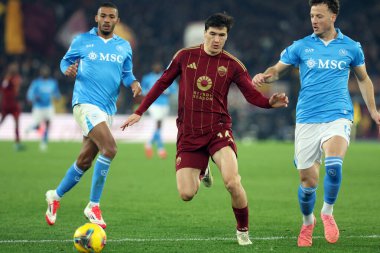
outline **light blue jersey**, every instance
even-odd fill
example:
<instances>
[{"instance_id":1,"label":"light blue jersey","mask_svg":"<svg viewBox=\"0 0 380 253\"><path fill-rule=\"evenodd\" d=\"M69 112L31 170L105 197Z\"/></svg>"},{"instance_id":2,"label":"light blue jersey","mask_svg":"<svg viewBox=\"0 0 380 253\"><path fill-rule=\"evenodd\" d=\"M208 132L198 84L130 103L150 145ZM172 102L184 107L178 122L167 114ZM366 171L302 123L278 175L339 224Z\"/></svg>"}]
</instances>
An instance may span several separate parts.
<instances>
[{"instance_id":1,"label":"light blue jersey","mask_svg":"<svg viewBox=\"0 0 380 253\"><path fill-rule=\"evenodd\" d=\"M332 40L327 46L317 35L313 34L295 42L282 52L280 62L289 65L293 65L299 68L301 84L296 113L296 123L324 123L333 121L337 119L342 118L353 120L353 108L351 99L348 88L348 81L351 68L365 64L364 55L360 43L354 41L348 37L342 34L340 30L336 29L338 34L336 39Z\"/></svg>"},{"instance_id":2,"label":"light blue jersey","mask_svg":"<svg viewBox=\"0 0 380 253\"><path fill-rule=\"evenodd\" d=\"M154 85L157 80L161 77L162 73L162 72L159 73L151 72L145 75L144 75L141 82L142 90L143 95L146 95ZM175 81L174 83L167 88L152 104L159 105L169 106L170 103L169 96L177 92L177 85Z\"/></svg>"},{"instance_id":3,"label":"light blue jersey","mask_svg":"<svg viewBox=\"0 0 380 253\"><path fill-rule=\"evenodd\" d=\"M44 78L40 77L32 81L31 85L28 90L27 95L27 99L31 102L32 102L34 108L47 108L52 106L52 98L59 99L61 95L59 91L58 84L56 80L52 78Z\"/></svg>"},{"instance_id":4,"label":"light blue jersey","mask_svg":"<svg viewBox=\"0 0 380 253\"><path fill-rule=\"evenodd\" d=\"M93 28L87 33L81 34L74 39L69 49L61 61L61 71L64 73L69 66L79 60L78 72L76 77L72 102L72 106L84 103L95 105L108 114L112 115L116 113L116 103L120 88L121 80L127 88L136 79L133 74L132 51L130 44L125 40L114 34L113 38L106 40L97 35L97 28Z\"/></svg>"}]
</instances>

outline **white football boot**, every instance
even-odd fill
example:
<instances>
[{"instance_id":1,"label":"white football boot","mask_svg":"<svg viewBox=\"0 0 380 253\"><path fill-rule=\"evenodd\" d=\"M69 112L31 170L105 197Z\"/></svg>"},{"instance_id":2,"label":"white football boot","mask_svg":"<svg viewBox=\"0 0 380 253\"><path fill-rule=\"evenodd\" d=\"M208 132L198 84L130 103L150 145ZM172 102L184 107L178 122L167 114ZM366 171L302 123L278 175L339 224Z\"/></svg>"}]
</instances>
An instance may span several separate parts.
<instances>
[{"instance_id":1,"label":"white football boot","mask_svg":"<svg viewBox=\"0 0 380 253\"><path fill-rule=\"evenodd\" d=\"M248 231L242 232L244 231L238 231L237 229L236 233L238 244L242 246L251 245L252 243L249 237L249 235Z\"/></svg>"},{"instance_id":2,"label":"white football boot","mask_svg":"<svg viewBox=\"0 0 380 253\"><path fill-rule=\"evenodd\" d=\"M106 224L102 217L102 215L99 205L92 205L89 203L84 210L84 214L85 216L90 222L98 225L104 229L106 228Z\"/></svg>"},{"instance_id":3,"label":"white football boot","mask_svg":"<svg viewBox=\"0 0 380 253\"><path fill-rule=\"evenodd\" d=\"M57 214L57 210L59 209L60 205L59 197L57 195L55 191L56 190L50 190L46 192L46 200L48 205L45 217L46 220L49 225L54 225L56 220Z\"/></svg>"}]
</instances>

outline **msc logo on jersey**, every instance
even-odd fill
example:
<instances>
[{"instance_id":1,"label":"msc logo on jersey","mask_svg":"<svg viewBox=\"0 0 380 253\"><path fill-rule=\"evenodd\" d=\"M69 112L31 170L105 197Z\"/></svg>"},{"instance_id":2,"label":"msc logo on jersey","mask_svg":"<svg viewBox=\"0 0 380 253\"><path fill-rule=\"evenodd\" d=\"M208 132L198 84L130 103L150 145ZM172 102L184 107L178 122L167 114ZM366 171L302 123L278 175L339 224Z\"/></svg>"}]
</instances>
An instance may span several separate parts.
<instances>
[{"instance_id":1,"label":"msc logo on jersey","mask_svg":"<svg viewBox=\"0 0 380 253\"><path fill-rule=\"evenodd\" d=\"M347 64L345 61L332 60L328 59L324 60L320 59L317 61L312 58L311 58L306 61L306 64L308 68L312 69L316 67L319 69L335 69L344 70Z\"/></svg>"},{"instance_id":2,"label":"msc logo on jersey","mask_svg":"<svg viewBox=\"0 0 380 253\"><path fill-rule=\"evenodd\" d=\"M122 63L123 61L123 56L121 55L106 53L108 54L99 53L99 60L102 61L111 62L115 62ZM97 59L98 57L98 55L93 51L92 51L88 54L88 58L93 61Z\"/></svg>"},{"instance_id":3,"label":"msc logo on jersey","mask_svg":"<svg viewBox=\"0 0 380 253\"><path fill-rule=\"evenodd\" d=\"M212 86L212 80L207 76L202 76L197 79L197 85L198 89L202 91L206 91L210 89Z\"/></svg>"}]
</instances>

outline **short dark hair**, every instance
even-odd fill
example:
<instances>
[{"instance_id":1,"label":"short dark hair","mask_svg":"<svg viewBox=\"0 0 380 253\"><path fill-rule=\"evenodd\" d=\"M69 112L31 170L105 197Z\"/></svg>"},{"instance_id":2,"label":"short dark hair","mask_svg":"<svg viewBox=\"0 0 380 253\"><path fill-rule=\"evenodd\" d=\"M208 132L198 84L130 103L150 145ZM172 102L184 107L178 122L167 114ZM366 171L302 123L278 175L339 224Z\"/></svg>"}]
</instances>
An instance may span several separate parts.
<instances>
[{"instance_id":1,"label":"short dark hair","mask_svg":"<svg viewBox=\"0 0 380 253\"><path fill-rule=\"evenodd\" d=\"M206 32L209 28L210 27L214 27L221 28L226 27L228 33L231 28L232 28L234 20L232 16L230 16L225 13L216 13L207 18L207 19L205 22L205 30Z\"/></svg>"},{"instance_id":2,"label":"short dark hair","mask_svg":"<svg viewBox=\"0 0 380 253\"><path fill-rule=\"evenodd\" d=\"M106 2L102 3L99 7L99 8L103 7L107 7L116 9L118 12L118 9L116 5L114 3L110 2Z\"/></svg>"},{"instance_id":3,"label":"short dark hair","mask_svg":"<svg viewBox=\"0 0 380 253\"><path fill-rule=\"evenodd\" d=\"M339 0L309 0L309 3L310 7L315 6L313 5L325 4L327 5L329 10L333 13L337 15L339 14L340 6Z\"/></svg>"}]
</instances>

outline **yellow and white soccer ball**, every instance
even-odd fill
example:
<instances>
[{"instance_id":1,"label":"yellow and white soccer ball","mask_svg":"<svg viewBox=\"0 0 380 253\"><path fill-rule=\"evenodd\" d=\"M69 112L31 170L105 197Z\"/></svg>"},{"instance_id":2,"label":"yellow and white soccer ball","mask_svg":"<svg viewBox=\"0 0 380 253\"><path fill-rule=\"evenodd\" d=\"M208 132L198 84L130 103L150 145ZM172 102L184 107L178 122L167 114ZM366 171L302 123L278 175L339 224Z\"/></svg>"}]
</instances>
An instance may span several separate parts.
<instances>
[{"instance_id":1,"label":"yellow and white soccer ball","mask_svg":"<svg viewBox=\"0 0 380 253\"><path fill-rule=\"evenodd\" d=\"M99 225L91 223L87 223L82 226L81 226L75 231L74 238L74 245L76 249L80 252L85 253L90 253L94 252L97 253L102 251L106 243L106 234L104 230Z\"/></svg>"}]
</instances>

